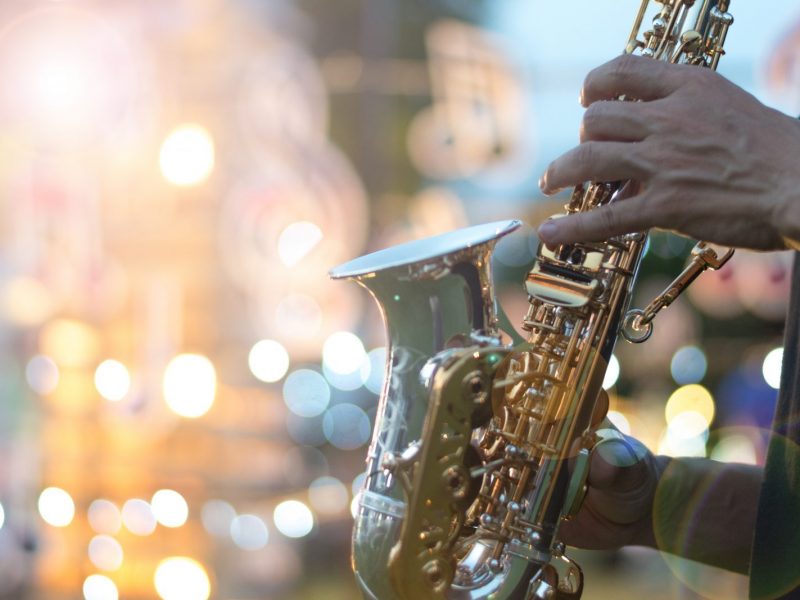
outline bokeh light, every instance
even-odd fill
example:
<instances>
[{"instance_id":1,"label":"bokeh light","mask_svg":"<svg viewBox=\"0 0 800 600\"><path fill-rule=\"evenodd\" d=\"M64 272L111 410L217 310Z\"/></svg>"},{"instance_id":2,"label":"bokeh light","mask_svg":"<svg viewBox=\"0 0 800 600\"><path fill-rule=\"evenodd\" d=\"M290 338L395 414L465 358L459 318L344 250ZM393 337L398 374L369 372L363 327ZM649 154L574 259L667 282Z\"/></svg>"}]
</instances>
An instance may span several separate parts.
<instances>
[{"instance_id":1,"label":"bokeh light","mask_svg":"<svg viewBox=\"0 0 800 600\"><path fill-rule=\"evenodd\" d=\"M737 463L756 465L758 461L757 450L752 440L746 435L735 433L722 435L709 455L711 459L722 462Z\"/></svg>"},{"instance_id":2,"label":"bokeh light","mask_svg":"<svg viewBox=\"0 0 800 600\"><path fill-rule=\"evenodd\" d=\"M250 370L255 377L261 381L268 383L273 383L278 381L286 375L290 365L290 359L289 354L284 346L275 340L261 340L254 345L251 349L248 356L248 363Z\"/></svg>"},{"instance_id":3,"label":"bokeh light","mask_svg":"<svg viewBox=\"0 0 800 600\"><path fill-rule=\"evenodd\" d=\"M130 389L131 381L130 375L127 368L119 361L109 359L104 361L97 367L94 378L95 384L99 394L104 398L110 401L120 401L126 396Z\"/></svg>"},{"instance_id":4,"label":"bokeh light","mask_svg":"<svg viewBox=\"0 0 800 600\"><path fill-rule=\"evenodd\" d=\"M113 580L106 576L97 574L89 575L84 581L83 586L83 594L85 600L118 600L119 595L117 587Z\"/></svg>"},{"instance_id":5,"label":"bokeh light","mask_svg":"<svg viewBox=\"0 0 800 600\"><path fill-rule=\"evenodd\" d=\"M283 264L289 267L293 267L311 252L320 242L323 238L323 233L321 229L313 223L306 221L301 221L289 225L282 231L278 239L278 254Z\"/></svg>"},{"instance_id":6,"label":"bokeh light","mask_svg":"<svg viewBox=\"0 0 800 600\"><path fill-rule=\"evenodd\" d=\"M313 530L314 524L314 516L310 509L302 502L295 500L288 500L276 505L273 516L276 528L285 536L291 538L301 538L306 536Z\"/></svg>"},{"instance_id":7,"label":"bokeh light","mask_svg":"<svg viewBox=\"0 0 800 600\"><path fill-rule=\"evenodd\" d=\"M327 441L336 448L347 450L351 450L361 447L369 440L370 432L370 420L364 410L357 406L349 403L341 403L330 408L326 411L323 420L323 432Z\"/></svg>"},{"instance_id":8,"label":"bokeh light","mask_svg":"<svg viewBox=\"0 0 800 600\"><path fill-rule=\"evenodd\" d=\"M165 370L163 385L164 396L169 407L178 415L189 418L197 418L206 414L213 404L215 398L217 381L215 367L208 358L195 354L183 354L172 359Z\"/></svg>"},{"instance_id":9,"label":"bokeh light","mask_svg":"<svg viewBox=\"0 0 800 600\"><path fill-rule=\"evenodd\" d=\"M230 535L236 545L241 549L253 551L262 549L268 544L269 538L269 533L266 524L260 517L250 514L244 514L235 517L230 524Z\"/></svg>"},{"instance_id":10,"label":"bokeh light","mask_svg":"<svg viewBox=\"0 0 800 600\"><path fill-rule=\"evenodd\" d=\"M230 536L231 524L236 517L236 511L231 504L223 500L216 499L207 501L203 506L201 510L201 518L204 528L212 535L219 538L224 538Z\"/></svg>"},{"instance_id":11,"label":"bokeh light","mask_svg":"<svg viewBox=\"0 0 800 600\"><path fill-rule=\"evenodd\" d=\"M348 490L342 482L334 477L325 476L316 479L309 485L309 501L312 507L318 512L323 514L334 515L339 514L347 509L349 498Z\"/></svg>"},{"instance_id":12,"label":"bokeh light","mask_svg":"<svg viewBox=\"0 0 800 600\"><path fill-rule=\"evenodd\" d=\"M94 362L99 346L99 342L97 332L87 324L71 319L55 319L47 323L41 331L39 343L42 354L49 356L60 366L75 368L85 367Z\"/></svg>"},{"instance_id":13,"label":"bokeh light","mask_svg":"<svg viewBox=\"0 0 800 600\"><path fill-rule=\"evenodd\" d=\"M158 522L166 527L175 528L184 525L188 519L189 509L187 502L181 494L174 490L168 489L162 489L155 492L151 500L151 506L153 514Z\"/></svg>"},{"instance_id":14,"label":"bokeh light","mask_svg":"<svg viewBox=\"0 0 800 600\"><path fill-rule=\"evenodd\" d=\"M122 526L122 516L118 507L111 501L104 499L97 499L90 504L87 515L90 526L96 533L113 535L119 532Z\"/></svg>"},{"instance_id":15,"label":"bokeh light","mask_svg":"<svg viewBox=\"0 0 800 600\"><path fill-rule=\"evenodd\" d=\"M670 367L670 371L674 381L680 385L684 385L698 383L704 378L707 370L707 360L704 351L696 346L684 346L676 351L671 360Z\"/></svg>"},{"instance_id":16,"label":"bokeh light","mask_svg":"<svg viewBox=\"0 0 800 600\"><path fill-rule=\"evenodd\" d=\"M714 400L710 392L704 387L698 384L690 384L681 387L674 391L668 400L665 409L665 414L666 420L669 425L681 414L687 412L693 412L700 416L704 423L707 429L713 421L715 413L715 407ZM696 419L692 416L687 423Z\"/></svg>"},{"instance_id":17,"label":"bokeh light","mask_svg":"<svg viewBox=\"0 0 800 600\"><path fill-rule=\"evenodd\" d=\"M324 413L329 404L331 396L330 386L323 376L317 372L309 369L301 369L291 373L286 379L283 386L283 399L290 411L301 417L314 417Z\"/></svg>"},{"instance_id":18,"label":"bokeh light","mask_svg":"<svg viewBox=\"0 0 800 600\"><path fill-rule=\"evenodd\" d=\"M36 355L30 359L25 369L26 380L32 389L37 393L41 395L46 395L52 393L58 385L60 377L59 369L55 362L49 357L42 355Z\"/></svg>"},{"instance_id":19,"label":"bokeh light","mask_svg":"<svg viewBox=\"0 0 800 600\"><path fill-rule=\"evenodd\" d=\"M139 536L147 536L152 534L156 530L157 522L149 503L141 499L129 499L124 504L122 510L122 521L126 528L132 533Z\"/></svg>"},{"instance_id":20,"label":"bokeh light","mask_svg":"<svg viewBox=\"0 0 800 600\"><path fill-rule=\"evenodd\" d=\"M619 411L609 410L607 414L607 417L618 430L626 435L631 435L632 432L630 423L627 417Z\"/></svg>"},{"instance_id":21,"label":"bokeh light","mask_svg":"<svg viewBox=\"0 0 800 600\"><path fill-rule=\"evenodd\" d=\"M367 360L362 363L361 374L361 378L365 387L374 394L379 394L382 390L385 378L387 363L387 350L384 346L369 351L367 355Z\"/></svg>"},{"instance_id":22,"label":"bokeh light","mask_svg":"<svg viewBox=\"0 0 800 600\"><path fill-rule=\"evenodd\" d=\"M362 342L355 334L348 332L337 332L328 337L323 346L323 363L325 367L334 373L346 375L360 370L364 361L366 353Z\"/></svg>"},{"instance_id":23,"label":"bokeh light","mask_svg":"<svg viewBox=\"0 0 800 600\"><path fill-rule=\"evenodd\" d=\"M5 511L3 506L1 502L0 505L0 530L2 529L5 523Z\"/></svg>"},{"instance_id":24,"label":"bokeh light","mask_svg":"<svg viewBox=\"0 0 800 600\"><path fill-rule=\"evenodd\" d=\"M93 537L89 544L88 552L90 561L99 569L106 571L113 571L117 570L122 566L124 555L122 547L118 541L110 536L104 534Z\"/></svg>"},{"instance_id":25,"label":"bokeh light","mask_svg":"<svg viewBox=\"0 0 800 600\"><path fill-rule=\"evenodd\" d=\"M48 487L41 492L38 501L38 506L39 512L44 521L55 527L66 527L72 523L75 513L75 505L73 500L69 493L61 488L53 487Z\"/></svg>"},{"instance_id":26,"label":"bokeh light","mask_svg":"<svg viewBox=\"0 0 800 600\"><path fill-rule=\"evenodd\" d=\"M154 582L157 593L162 600L206 600L210 597L211 591L210 579L204 567L196 560L186 557L171 557L161 561L155 570Z\"/></svg>"},{"instance_id":27,"label":"bokeh light","mask_svg":"<svg viewBox=\"0 0 800 600\"><path fill-rule=\"evenodd\" d=\"M781 374L782 370L783 348L779 347L772 350L767 354L763 362L762 369L763 376L768 385L774 389L779 389L780 387Z\"/></svg>"},{"instance_id":28,"label":"bokeh light","mask_svg":"<svg viewBox=\"0 0 800 600\"><path fill-rule=\"evenodd\" d=\"M0 310L7 321L25 327L37 326L46 320L53 312L55 308L54 299L42 282L30 277L19 277L5 284L0 290Z\"/></svg>"},{"instance_id":29,"label":"bokeh light","mask_svg":"<svg viewBox=\"0 0 800 600\"><path fill-rule=\"evenodd\" d=\"M213 171L215 160L214 142L208 131L200 125L192 124L186 124L175 129L165 139L161 147L159 158L159 162L162 173L167 180L177 186L190 186L199 184L208 178Z\"/></svg>"},{"instance_id":30,"label":"bokeh light","mask_svg":"<svg viewBox=\"0 0 800 600\"><path fill-rule=\"evenodd\" d=\"M608 390L616 384L620 374L620 365L618 360L615 355L612 354L609 361L602 385L603 389Z\"/></svg>"}]
</instances>

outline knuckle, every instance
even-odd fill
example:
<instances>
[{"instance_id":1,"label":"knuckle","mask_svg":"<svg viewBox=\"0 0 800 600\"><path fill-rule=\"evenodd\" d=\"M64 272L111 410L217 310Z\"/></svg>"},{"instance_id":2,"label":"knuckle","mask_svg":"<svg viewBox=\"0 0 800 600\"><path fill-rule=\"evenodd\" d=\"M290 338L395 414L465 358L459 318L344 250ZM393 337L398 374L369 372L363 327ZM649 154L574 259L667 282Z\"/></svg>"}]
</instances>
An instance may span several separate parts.
<instances>
[{"instance_id":1,"label":"knuckle","mask_svg":"<svg viewBox=\"0 0 800 600\"><path fill-rule=\"evenodd\" d=\"M587 141L576 148L575 157L576 161L580 166L585 168L593 164L597 153L597 143L592 141Z\"/></svg>"},{"instance_id":2,"label":"knuckle","mask_svg":"<svg viewBox=\"0 0 800 600\"><path fill-rule=\"evenodd\" d=\"M609 233L615 233L620 224L620 220L616 210L610 206L598 212L600 212L599 216L604 232Z\"/></svg>"},{"instance_id":3,"label":"knuckle","mask_svg":"<svg viewBox=\"0 0 800 600\"><path fill-rule=\"evenodd\" d=\"M590 105L586 110L583 117L582 126L582 131L588 136L589 136L598 131L603 120L605 105L601 102L597 102Z\"/></svg>"},{"instance_id":4,"label":"knuckle","mask_svg":"<svg viewBox=\"0 0 800 600\"><path fill-rule=\"evenodd\" d=\"M636 58L631 55L622 55L614 60L611 64L611 76L616 84L623 84L628 81L639 64Z\"/></svg>"}]
</instances>

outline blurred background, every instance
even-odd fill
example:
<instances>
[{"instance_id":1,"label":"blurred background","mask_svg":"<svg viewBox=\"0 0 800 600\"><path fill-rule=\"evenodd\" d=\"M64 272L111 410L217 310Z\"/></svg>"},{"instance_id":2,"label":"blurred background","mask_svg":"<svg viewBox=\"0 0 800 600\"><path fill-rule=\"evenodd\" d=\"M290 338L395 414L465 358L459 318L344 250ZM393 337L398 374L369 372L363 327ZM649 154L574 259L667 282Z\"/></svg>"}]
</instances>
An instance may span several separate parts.
<instances>
[{"instance_id":1,"label":"blurred background","mask_svg":"<svg viewBox=\"0 0 800 600\"><path fill-rule=\"evenodd\" d=\"M578 142L580 83L588 70L621 52L639 2L553 2L513 0L111 0L1 1L0 13L0 597L12 599L349 600L357 597L348 562L354 493L360 484L383 372L383 328L376 306L356 284L328 281L327 269L370 250L472 224L518 216L529 225L500 243L495 258L498 293L513 321L521 321L526 300L521 281L536 252L535 226L565 201L540 197L536 182L549 161ZM659 453L761 463L778 383L791 255L739 253L721 273L708 274L657 319L655 336L641 348L620 343L605 384L612 398L612 419ZM791 114L800 113L800 9L793 0L732 4L735 20L720 71L764 101ZM746 579L641 549L581 554L589 599L745 598ZM643 305L681 269L693 242L658 232L651 241L634 304Z\"/></svg>"}]
</instances>

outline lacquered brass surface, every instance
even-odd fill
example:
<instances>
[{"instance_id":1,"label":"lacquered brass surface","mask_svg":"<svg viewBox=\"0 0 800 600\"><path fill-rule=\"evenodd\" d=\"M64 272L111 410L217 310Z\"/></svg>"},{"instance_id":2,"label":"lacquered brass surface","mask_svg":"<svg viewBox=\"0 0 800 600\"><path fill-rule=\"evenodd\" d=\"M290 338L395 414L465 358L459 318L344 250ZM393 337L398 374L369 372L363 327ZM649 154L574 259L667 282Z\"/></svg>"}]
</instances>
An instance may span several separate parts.
<instances>
[{"instance_id":1,"label":"lacquered brass surface","mask_svg":"<svg viewBox=\"0 0 800 600\"><path fill-rule=\"evenodd\" d=\"M353 568L365 598L381 600L573 600L584 590L581 569L567 557L558 536L559 524L579 510L590 452L601 436L590 430L591 417L607 364L620 330L634 342L648 338L654 315L672 302L705 268L719 268L731 253L699 243L689 267L645 310L626 311L646 242L646 233L625 235L598 242L539 248L537 261L524 282L530 304L522 322L528 339L501 336L491 277L491 253L496 241L520 225L509 221L463 230L371 254L333 270L333 277L354 279L367 288L379 304L385 320L389 347L385 386L381 394L353 536ZM728 0L643 0L626 51L665 61L716 68L731 21ZM615 201L625 182L589 182L574 189L565 214L588 211ZM643 33L642 26L649 17L653 25ZM576 458L572 475L567 465Z\"/></svg>"}]
</instances>

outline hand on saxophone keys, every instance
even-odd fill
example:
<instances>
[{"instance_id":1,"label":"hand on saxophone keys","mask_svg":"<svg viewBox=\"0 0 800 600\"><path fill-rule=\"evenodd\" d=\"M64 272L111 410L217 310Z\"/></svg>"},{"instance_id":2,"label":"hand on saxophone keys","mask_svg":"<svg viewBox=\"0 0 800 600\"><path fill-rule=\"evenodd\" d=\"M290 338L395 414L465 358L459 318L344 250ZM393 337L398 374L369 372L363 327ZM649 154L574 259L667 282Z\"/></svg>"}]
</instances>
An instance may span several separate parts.
<instances>
[{"instance_id":1,"label":"hand on saxophone keys","mask_svg":"<svg viewBox=\"0 0 800 600\"><path fill-rule=\"evenodd\" d=\"M800 239L800 173L796 167L796 158L800 153L800 122L763 105L752 96L712 70L624 55L590 72L583 87L582 102L587 108L582 125L580 145L553 161L542 177L541 188L547 194L588 181L635 181L641 188L630 197L592 210L545 222L539 229L540 238L548 245L600 240L656 227L726 246L767 250L786 248L786 240ZM620 95L641 100L637 102L616 102Z\"/></svg>"}]
</instances>

